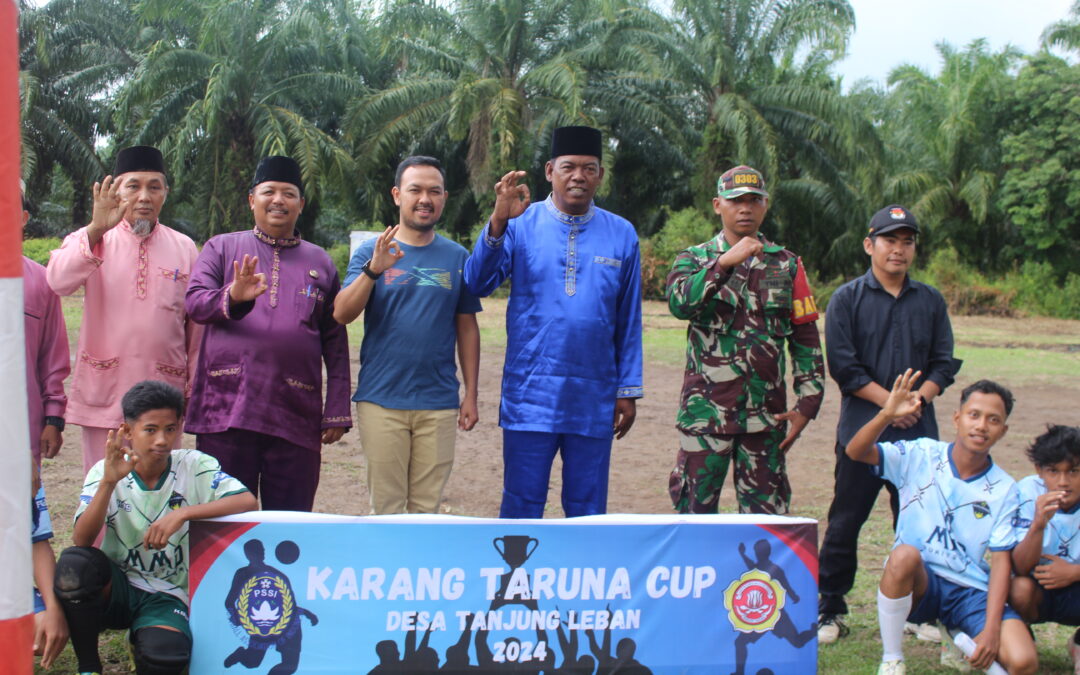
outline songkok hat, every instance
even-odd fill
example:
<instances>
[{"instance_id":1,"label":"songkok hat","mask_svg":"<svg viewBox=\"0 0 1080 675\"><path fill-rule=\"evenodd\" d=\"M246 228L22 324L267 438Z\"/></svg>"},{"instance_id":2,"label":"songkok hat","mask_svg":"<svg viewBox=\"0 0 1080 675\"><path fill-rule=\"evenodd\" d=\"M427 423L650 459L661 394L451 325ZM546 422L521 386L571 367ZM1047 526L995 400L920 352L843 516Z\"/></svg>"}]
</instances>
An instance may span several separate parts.
<instances>
[{"instance_id":1,"label":"songkok hat","mask_svg":"<svg viewBox=\"0 0 1080 675\"><path fill-rule=\"evenodd\" d=\"M251 188L268 181L283 182L295 185L303 195L303 185L300 167L296 161L286 156L270 156L261 160L257 168L250 187Z\"/></svg>"},{"instance_id":2,"label":"songkok hat","mask_svg":"<svg viewBox=\"0 0 1080 675\"><path fill-rule=\"evenodd\" d=\"M764 178L760 172L746 165L741 165L730 169L720 176L717 184L718 196L727 199L733 199L742 195L751 193L761 195L767 198L769 195L766 189Z\"/></svg>"},{"instance_id":3,"label":"songkok hat","mask_svg":"<svg viewBox=\"0 0 1080 675\"><path fill-rule=\"evenodd\" d=\"M159 150L151 146L132 146L119 151L114 162L113 176L118 176L129 172L142 171L166 173L163 157Z\"/></svg>"},{"instance_id":4,"label":"songkok hat","mask_svg":"<svg viewBox=\"0 0 1080 675\"><path fill-rule=\"evenodd\" d=\"M870 219L868 236L872 237L904 228L910 229L917 234L919 230L918 224L913 214L903 206L893 204L880 210Z\"/></svg>"},{"instance_id":5,"label":"songkok hat","mask_svg":"<svg viewBox=\"0 0 1080 675\"><path fill-rule=\"evenodd\" d=\"M550 159L565 155L577 155L594 156L600 159L602 155L602 139L600 131L594 128L583 126L568 126L555 129L552 136Z\"/></svg>"}]
</instances>

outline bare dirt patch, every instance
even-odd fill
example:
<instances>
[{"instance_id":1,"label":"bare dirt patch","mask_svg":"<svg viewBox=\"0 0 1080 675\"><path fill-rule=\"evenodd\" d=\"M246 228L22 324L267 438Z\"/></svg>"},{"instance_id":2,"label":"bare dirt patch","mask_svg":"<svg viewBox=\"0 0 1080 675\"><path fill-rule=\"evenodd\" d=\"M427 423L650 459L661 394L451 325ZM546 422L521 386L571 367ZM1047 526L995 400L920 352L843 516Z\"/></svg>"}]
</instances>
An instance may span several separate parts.
<instances>
[{"instance_id":1,"label":"bare dirt patch","mask_svg":"<svg viewBox=\"0 0 1080 675\"><path fill-rule=\"evenodd\" d=\"M612 513L671 513L666 486L678 442L673 425L683 374L680 366L647 363L645 370L646 397L639 402L636 422L628 437L614 443L608 509ZM501 495L502 465L498 407L503 355L501 349L483 350L479 395L481 421L472 432L458 434L455 466L444 495L443 512L461 515L497 517ZM833 382L828 382L824 407L789 455L789 471L794 491L792 514L824 519L832 495L835 433L840 398ZM994 452L994 459L1018 478L1031 472L1022 450L1049 422L1080 424L1080 408L1077 403L1080 384L1071 373L1055 384L1013 387L1018 402L1010 423L1009 433ZM369 512L364 460L356 431L351 431L340 442L324 449L322 479L316 503L317 511L361 515ZM65 543L82 481L78 426L65 432L65 444L57 460L46 461L43 476L60 541ZM956 384L945 393L937 412L943 437L952 432L951 416L963 386L983 377L994 378L994 372L962 372ZM1000 331L1004 322L1012 323L1015 335L1033 335L1031 320L965 318L957 322L958 340L985 327ZM661 313L656 303L649 303L645 318L646 329L674 327L682 323ZM552 475L547 517L559 517L560 467L557 460ZM1038 321L1038 334L1057 329L1063 337L1077 335L1077 322ZM730 482L720 503L724 510L736 510ZM359 367L354 358L352 369L355 375ZM188 437L188 447L194 447L194 438Z\"/></svg>"}]
</instances>

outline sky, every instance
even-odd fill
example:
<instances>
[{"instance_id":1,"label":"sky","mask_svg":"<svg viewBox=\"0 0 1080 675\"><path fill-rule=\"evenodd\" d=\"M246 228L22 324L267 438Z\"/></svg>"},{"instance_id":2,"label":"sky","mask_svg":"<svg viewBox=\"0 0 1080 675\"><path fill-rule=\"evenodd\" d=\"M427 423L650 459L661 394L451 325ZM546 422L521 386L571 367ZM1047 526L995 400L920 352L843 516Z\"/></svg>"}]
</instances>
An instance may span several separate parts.
<instances>
[{"instance_id":1,"label":"sky","mask_svg":"<svg viewBox=\"0 0 1080 675\"><path fill-rule=\"evenodd\" d=\"M985 37L994 51L1010 43L1028 53L1038 49L1040 35L1047 25L1066 17L1073 0L905 0L848 0L856 12L856 29L849 43L848 56L836 66L836 73L843 76L845 86L849 87L857 80L866 77L883 82L892 68L905 63L917 65L932 73L937 73L940 64L934 44L944 40L955 46L964 46L975 38Z\"/></svg>"}]
</instances>

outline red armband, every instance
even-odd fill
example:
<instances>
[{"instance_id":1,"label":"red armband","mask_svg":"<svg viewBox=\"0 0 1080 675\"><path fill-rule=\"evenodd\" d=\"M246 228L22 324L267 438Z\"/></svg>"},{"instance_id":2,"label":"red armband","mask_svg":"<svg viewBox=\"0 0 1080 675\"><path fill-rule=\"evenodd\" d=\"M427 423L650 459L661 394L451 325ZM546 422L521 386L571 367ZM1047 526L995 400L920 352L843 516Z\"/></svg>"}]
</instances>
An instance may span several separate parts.
<instances>
[{"instance_id":1,"label":"red armband","mask_svg":"<svg viewBox=\"0 0 1080 675\"><path fill-rule=\"evenodd\" d=\"M798 325L816 321L819 317L818 311L801 259L797 257L797 269L793 287L793 297L791 319L792 323Z\"/></svg>"}]
</instances>

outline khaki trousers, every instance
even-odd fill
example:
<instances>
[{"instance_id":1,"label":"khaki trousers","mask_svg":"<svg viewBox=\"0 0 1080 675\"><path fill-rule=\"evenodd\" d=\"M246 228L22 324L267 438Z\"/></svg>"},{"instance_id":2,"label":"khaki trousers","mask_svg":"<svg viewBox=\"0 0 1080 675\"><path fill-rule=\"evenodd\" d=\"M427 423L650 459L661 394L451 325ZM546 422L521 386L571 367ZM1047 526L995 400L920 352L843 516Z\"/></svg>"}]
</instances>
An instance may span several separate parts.
<instances>
[{"instance_id":1,"label":"khaki trousers","mask_svg":"<svg viewBox=\"0 0 1080 675\"><path fill-rule=\"evenodd\" d=\"M367 460L367 479L372 514L435 513L452 468L458 413L456 409L434 410L391 410L367 401L357 403L357 423L362 448Z\"/></svg>"}]
</instances>

